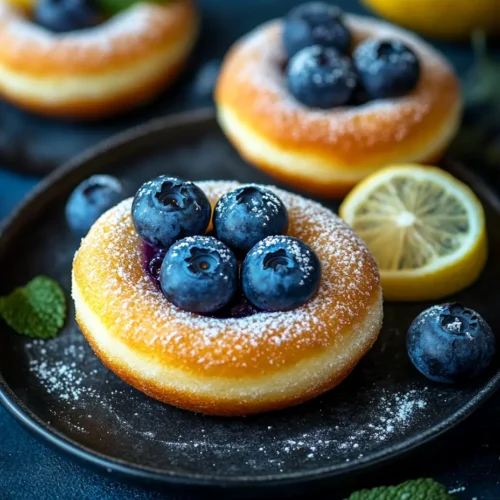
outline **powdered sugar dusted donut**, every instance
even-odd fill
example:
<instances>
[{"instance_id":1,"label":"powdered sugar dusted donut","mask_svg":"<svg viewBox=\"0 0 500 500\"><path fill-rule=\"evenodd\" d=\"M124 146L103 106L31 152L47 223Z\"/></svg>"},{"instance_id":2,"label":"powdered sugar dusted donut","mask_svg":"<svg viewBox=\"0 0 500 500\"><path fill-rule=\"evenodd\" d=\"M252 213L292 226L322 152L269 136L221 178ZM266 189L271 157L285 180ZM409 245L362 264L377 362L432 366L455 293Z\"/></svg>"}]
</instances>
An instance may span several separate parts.
<instances>
[{"instance_id":1,"label":"powdered sugar dusted donut","mask_svg":"<svg viewBox=\"0 0 500 500\"><path fill-rule=\"evenodd\" d=\"M48 115L75 118L90 118L108 115L131 108L151 99L176 76L188 57L196 38L198 27L198 19L192 0L175 0L164 4L140 3L120 13L98 26L68 33L54 33L32 23L22 11L0 0L0 96L30 110Z\"/></svg>"},{"instance_id":2,"label":"powdered sugar dusted donut","mask_svg":"<svg viewBox=\"0 0 500 500\"><path fill-rule=\"evenodd\" d=\"M345 14L345 21L354 38L354 46L367 37L401 40L417 53L420 63L421 75L416 88L404 97L371 101L363 105L321 110L309 108L296 101L288 91L285 72L286 58L281 39L282 21L273 21L258 28L236 43L225 59L216 90L219 124L243 157L275 177L296 187L321 195L331 196L342 195L363 178L379 168L391 163L428 162L436 160L446 148L458 128L461 112L461 101L458 82L448 62L433 48L415 35L387 23L369 18Z\"/></svg>"},{"instance_id":3,"label":"powdered sugar dusted donut","mask_svg":"<svg viewBox=\"0 0 500 500\"><path fill-rule=\"evenodd\" d=\"M314 249L322 262L322 276L318 292L308 303L292 311L271 313L263 312L240 318L215 318L185 312L170 304L144 269L143 244L134 229L130 213L131 200L124 201L100 218L83 241L74 261L73 272L73 293L78 324L97 354L109 368L126 381L152 397L183 408L214 415L235 415L256 413L281 408L307 400L339 384L351 371L376 340L382 323L382 296L377 267L372 256L363 243L348 226L329 210L316 203L271 187L286 205L290 218L289 235L298 237ZM238 183L216 182L200 182L213 206L223 194L237 187Z\"/></svg>"}]
</instances>

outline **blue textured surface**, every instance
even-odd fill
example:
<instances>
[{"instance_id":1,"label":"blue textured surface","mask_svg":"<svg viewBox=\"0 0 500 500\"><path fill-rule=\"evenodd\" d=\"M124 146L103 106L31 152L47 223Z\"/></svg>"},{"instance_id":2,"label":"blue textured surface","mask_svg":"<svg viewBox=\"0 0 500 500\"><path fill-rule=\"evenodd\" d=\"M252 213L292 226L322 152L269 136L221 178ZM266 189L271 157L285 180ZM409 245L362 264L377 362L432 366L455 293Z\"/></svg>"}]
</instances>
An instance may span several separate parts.
<instances>
[{"instance_id":1,"label":"blue textured surface","mask_svg":"<svg viewBox=\"0 0 500 500\"><path fill-rule=\"evenodd\" d=\"M394 483L411 477L432 476L457 492L457 498L463 499L492 500L500 498L500 434L497 423L500 419L500 397L499 395L466 422L447 435L423 450L376 473L351 482L351 489L386 483ZM0 408L0 500L55 499L99 499L103 500L181 498L174 494L163 494L138 487L133 487L117 481L112 477L103 477L61 456L25 432L4 410ZM283 13L294 2L286 0L201 0L208 29L206 35L210 43L201 44L198 55L201 62L219 58L225 50L227 43L263 20ZM0 169L0 220L9 214L17 201L39 180ZM467 45L448 46L440 45L452 59L460 73L469 66L471 58ZM348 10L361 10L352 0L337 1ZM324 497L333 500L340 492L329 491ZM187 105L191 107L201 104L196 95ZM60 145L63 151L66 145L63 140ZM24 130L17 130L16 134L23 134ZM11 131L16 128L14 122L11 127Z\"/></svg>"}]
</instances>

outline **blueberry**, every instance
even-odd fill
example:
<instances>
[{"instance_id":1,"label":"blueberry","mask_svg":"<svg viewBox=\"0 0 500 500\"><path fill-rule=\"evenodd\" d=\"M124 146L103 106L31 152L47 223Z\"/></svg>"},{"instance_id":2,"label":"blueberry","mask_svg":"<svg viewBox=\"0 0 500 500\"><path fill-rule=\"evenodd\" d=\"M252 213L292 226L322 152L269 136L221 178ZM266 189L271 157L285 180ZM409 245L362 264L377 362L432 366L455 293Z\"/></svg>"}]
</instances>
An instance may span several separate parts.
<instances>
[{"instance_id":1,"label":"blueberry","mask_svg":"<svg viewBox=\"0 0 500 500\"><path fill-rule=\"evenodd\" d=\"M166 250L162 249L156 251L148 261L147 266L147 271L156 283L158 283L160 279L161 268L164 258L166 254Z\"/></svg>"},{"instance_id":2,"label":"blueberry","mask_svg":"<svg viewBox=\"0 0 500 500\"><path fill-rule=\"evenodd\" d=\"M418 82L420 75L420 63L415 53L401 41L393 40L365 39L356 49L354 53L354 62L361 81L369 96L373 98L386 98L402 96L414 89Z\"/></svg>"},{"instance_id":3,"label":"blueberry","mask_svg":"<svg viewBox=\"0 0 500 500\"><path fill-rule=\"evenodd\" d=\"M343 56L335 49L312 46L301 50L290 60L287 70L287 81L290 92L299 102L309 107L326 109L346 104L350 99L357 84L357 75L349 58Z\"/></svg>"},{"instance_id":4,"label":"blueberry","mask_svg":"<svg viewBox=\"0 0 500 500\"><path fill-rule=\"evenodd\" d=\"M81 235L85 235L94 223L102 214L122 200L124 196L123 186L118 179L107 175L94 175L87 179L77 186L68 199L65 210L67 222L71 229L75 232Z\"/></svg>"},{"instance_id":5,"label":"blueberry","mask_svg":"<svg viewBox=\"0 0 500 500\"><path fill-rule=\"evenodd\" d=\"M176 241L187 236L204 234L210 221L211 211L211 205L203 191L194 184L174 177L161 176L147 182L140 187L134 198L132 206L132 216L134 225L138 234L145 242L154 247L167 249Z\"/></svg>"},{"instance_id":6,"label":"blueberry","mask_svg":"<svg viewBox=\"0 0 500 500\"><path fill-rule=\"evenodd\" d=\"M408 354L412 362L421 373L430 379L438 382L447 383L459 382L476 376L486 369L492 360L495 350L495 337L490 327L480 315L474 311L456 303L451 303L432 307L422 312L414 321L410 327L407 337Z\"/></svg>"},{"instance_id":7,"label":"blueberry","mask_svg":"<svg viewBox=\"0 0 500 500\"><path fill-rule=\"evenodd\" d=\"M365 104L370 101L370 97L358 79L357 85L353 91L349 104L353 106L360 106Z\"/></svg>"},{"instance_id":8,"label":"blueberry","mask_svg":"<svg viewBox=\"0 0 500 500\"><path fill-rule=\"evenodd\" d=\"M73 31L90 27L97 25L100 21L101 17L97 8L91 0L38 0L35 6L34 13L34 19L36 23L54 32L64 32Z\"/></svg>"},{"instance_id":9,"label":"blueberry","mask_svg":"<svg viewBox=\"0 0 500 500\"><path fill-rule=\"evenodd\" d=\"M216 237L235 250L246 252L261 240L268 236L282 234L286 232L288 225L288 215L287 210L282 201L272 192L257 185L248 185L234 190L222 196L216 205L214 211L213 224Z\"/></svg>"},{"instance_id":10,"label":"blueberry","mask_svg":"<svg viewBox=\"0 0 500 500\"><path fill-rule=\"evenodd\" d=\"M321 266L318 256L310 247L297 238L286 236L271 236L258 243L247 255L243 263L241 272L242 286L245 295L249 301L261 310L272 311L284 311L296 308L307 302L314 294L319 286L321 274Z\"/></svg>"},{"instance_id":11,"label":"blueberry","mask_svg":"<svg viewBox=\"0 0 500 500\"><path fill-rule=\"evenodd\" d=\"M290 11L286 17L284 22L283 33L283 42L288 59L304 48L314 45L319 45L326 48L334 48L343 54L347 53L351 44L351 36L349 31L344 24L342 18L342 13L337 7L321 2L311 2L299 6Z\"/></svg>"},{"instance_id":12,"label":"blueberry","mask_svg":"<svg viewBox=\"0 0 500 500\"><path fill-rule=\"evenodd\" d=\"M206 236L192 236L179 241L172 245L165 256L161 269L160 282L163 291L168 300L178 307L187 311L199 313L208 313L220 309L229 303L235 294L238 286L238 264L234 255L226 245L212 237Z\"/></svg>"}]
</instances>

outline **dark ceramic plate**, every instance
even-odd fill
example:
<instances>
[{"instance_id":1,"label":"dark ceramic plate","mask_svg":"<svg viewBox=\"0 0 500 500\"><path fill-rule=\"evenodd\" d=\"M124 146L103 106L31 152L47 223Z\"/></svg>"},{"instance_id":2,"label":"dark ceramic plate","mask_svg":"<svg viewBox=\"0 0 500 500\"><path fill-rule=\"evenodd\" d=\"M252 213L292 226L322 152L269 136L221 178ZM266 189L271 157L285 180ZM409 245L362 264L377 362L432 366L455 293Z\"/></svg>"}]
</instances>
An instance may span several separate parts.
<instances>
[{"instance_id":1,"label":"dark ceramic plate","mask_svg":"<svg viewBox=\"0 0 500 500\"><path fill-rule=\"evenodd\" d=\"M434 438L464 419L499 386L498 359L487 375L461 387L433 384L418 373L406 358L405 333L412 319L429 304L414 304L386 304L384 328L379 341L342 386L313 401L291 409L248 418L215 418L189 413L152 400L118 379L97 359L78 330L70 304L70 318L61 336L48 342L30 341L9 331L4 324L0 325L0 400L16 418L43 439L99 468L151 482L191 486L212 486L251 495L257 487L293 492L316 481L339 479L394 458ZM222 135L210 113L165 119L143 126L102 145L54 173L26 199L0 233L0 293L6 293L39 273L50 275L62 284L69 296L71 261L80 241L66 227L63 208L68 195L78 182L96 172L108 172L124 180L131 194L144 181L163 172L192 179L236 179L240 181L272 182L243 162ZM498 313L500 264L492 259L476 285L452 298L479 310L497 330L500 317ZM500 253L500 200L470 171L455 166L454 173L468 182L482 198L487 212L492 257Z\"/></svg>"}]
</instances>

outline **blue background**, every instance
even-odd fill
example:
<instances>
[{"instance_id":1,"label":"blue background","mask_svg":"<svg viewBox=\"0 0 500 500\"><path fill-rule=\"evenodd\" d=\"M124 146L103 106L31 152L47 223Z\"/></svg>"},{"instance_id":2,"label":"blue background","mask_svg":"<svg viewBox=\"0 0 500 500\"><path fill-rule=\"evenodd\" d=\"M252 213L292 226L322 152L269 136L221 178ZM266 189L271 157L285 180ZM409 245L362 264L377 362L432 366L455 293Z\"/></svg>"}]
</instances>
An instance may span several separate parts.
<instances>
[{"instance_id":1,"label":"blue background","mask_svg":"<svg viewBox=\"0 0 500 500\"><path fill-rule=\"evenodd\" d=\"M457 497L465 499L500 499L500 434L497 424L500 420L500 399L498 395L467 421L426 448L382 470L351 482L352 489L387 483L395 483L412 477L431 476L444 483L449 489L457 492ZM0 408L0 500L43 499L132 499L181 498L172 492L160 492L127 485L110 477L101 476L61 456L25 432L4 410ZM228 43L264 20L284 13L293 2L280 0L206 0L200 2L206 23L210 23L212 36L206 37L198 50L197 63L200 68L205 62L221 57ZM38 182L39 178L0 169L0 220L9 214L24 194ZM440 48L450 57L461 76L471 64L471 51L466 44L451 45L441 44ZM197 96L196 79L185 83L194 89L194 97L179 106L179 100L172 103L172 109L198 107L210 102L201 90ZM362 11L355 1L345 0L337 2L348 11ZM324 498L334 499L342 492L329 490ZM224 32L223 38L212 34Z\"/></svg>"}]
</instances>

